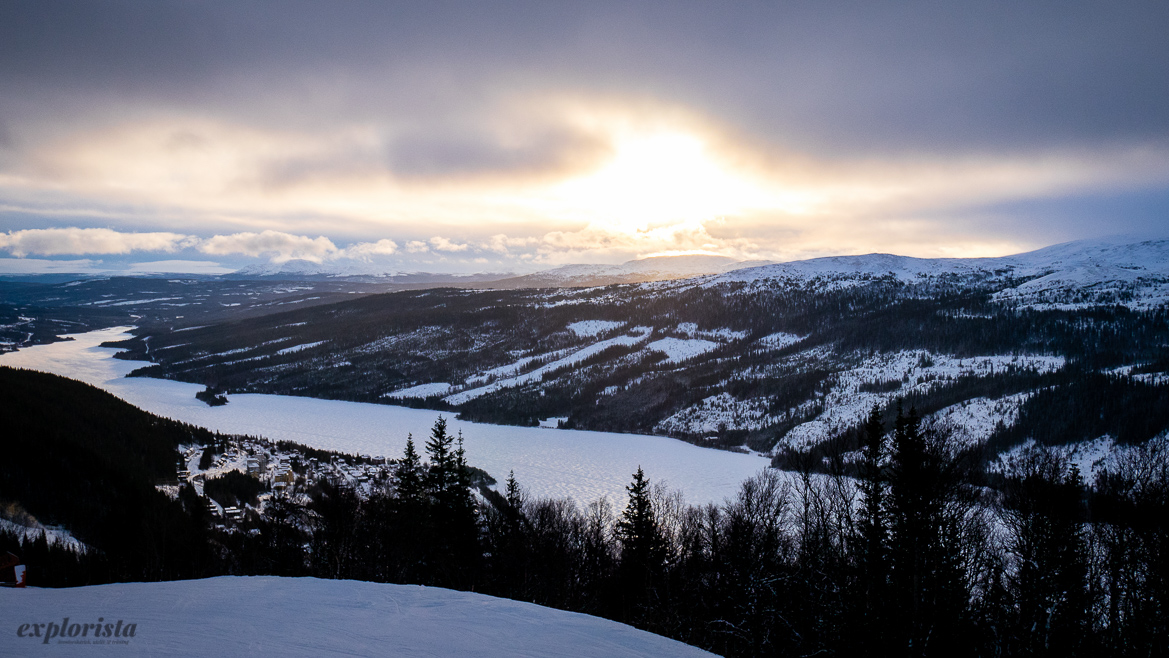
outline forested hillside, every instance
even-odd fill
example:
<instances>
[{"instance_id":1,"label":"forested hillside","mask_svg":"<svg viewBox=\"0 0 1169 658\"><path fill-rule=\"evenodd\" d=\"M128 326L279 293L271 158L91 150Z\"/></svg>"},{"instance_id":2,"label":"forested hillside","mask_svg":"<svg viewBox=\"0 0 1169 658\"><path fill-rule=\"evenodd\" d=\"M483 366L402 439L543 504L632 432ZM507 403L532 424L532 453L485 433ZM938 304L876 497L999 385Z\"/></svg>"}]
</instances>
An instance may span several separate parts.
<instances>
[{"instance_id":1,"label":"forested hillside","mask_svg":"<svg viewBox=\"0 0 1169 658\"><path fill-rule=\"evenodd\" d=\"M43 373L0 367L0 424L5 428L4 459L0 460L0 500L11 509L20 509L44 525L59 525L92 549L77 560L55 560L54 568L30 573L31 579L46 584L172 579L205 575L212 562L204 528L178 504L154 488L157 483L176 480L177 445L208 442L214 437L210 432L148 414L99 389L75 381ZM48 551L48 545L33 550Z\"/></svg>"},{"instance_id":2,"label":"forested hillside","mask_svg":"<svg viewBox=\"0 0 1169 658\"><path fill-rule=\"evenodd\" d=\"M851 451L866 409L879 404L890 418L897 399L916 405L928 422L946 424L969 444L1005 450L1031 439L1050 445L1108 436L1117 443L1139 443L1169 427L1169 418L1155 411L1135 426L1134 411L1165 399L1169 359L1169 313L1161 301L1162 273L1133 266L1102 268L1098 251L1085 250L1093 271L1121 272L1111 278L1068 280L1085 267L1064 249L1055 264L1042 268L1036 255L995 260L991 269L976 261L924 261L881 256L776 265L687 280L572 290L436 290L399 292L194 328L142 328L123 357L156 362L136 374L192 381L231 393L262 392L418 406L458 412L463 419L529 426L542 421L573 428L667 435L704 445L772 452L782 460L843 440ZM1044 399L1083 400L1060 407L1064 433L1045 422ZM1167 246L1141 244L1130 250L1148 260Z\"/></svg>"}]
</instances>

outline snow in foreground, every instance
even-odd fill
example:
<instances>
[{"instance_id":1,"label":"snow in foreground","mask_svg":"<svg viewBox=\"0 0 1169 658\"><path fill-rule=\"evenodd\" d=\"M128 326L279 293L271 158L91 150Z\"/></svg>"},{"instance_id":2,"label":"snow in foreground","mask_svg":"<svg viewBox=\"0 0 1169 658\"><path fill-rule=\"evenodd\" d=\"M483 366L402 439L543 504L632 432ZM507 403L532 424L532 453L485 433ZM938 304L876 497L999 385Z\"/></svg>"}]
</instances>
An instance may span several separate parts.
<instances>
[{"instance_id":1,"label":"snow in foreground","mask_svg":"<svg viewBox=\"0 0 1169 658\"><path fill-rule=\"evenodd\" d=\"M409 432L421 447L439 413L402 407L286 396L253 394L229 396L230 404L211 408L193 397L203 386L166 380L123 377L145 363L111 358L116 350L99 347L100 343L125 337L123 327L75 335L74 340L32 347L0 355L0 365L34 369L66 376L94 385L152 413L226 433L246 434L344 452L397 457L402 453ZM720 503L736 494L742 481L754 476L770 462L763 457L702 448L670 438L641 435L477 424L450 419L450 432L463 431L469 462L503 481L512 469L518 481L535 497L571 498L583 505L604 496L622 508L628 496L625 487L639 465L651 479L681 491L690 504Z\"/></svg>"},{"instance_id":2,"label":"snow in foreground","mask_svg":"<svg viewBox=\"0 0 1169 658\"><path fill-rule=\"evenodd\" d=\"M155 583L125 583L64 589L0 589L0 614L10 627L0 634L0 655L119 655L313 656L330 655L371 656L566 656L612 658L627 656L710 656L702 650L609 620L479 594L418 586L297 578L259 577L221 577L212 579ZM58 643L59 638L18 637L23 624L60 624L66 616L72 624L116 623L135 624L133 638L66 637L66 641L90 640L83 645Z\"/></svg>"}]
</instances>

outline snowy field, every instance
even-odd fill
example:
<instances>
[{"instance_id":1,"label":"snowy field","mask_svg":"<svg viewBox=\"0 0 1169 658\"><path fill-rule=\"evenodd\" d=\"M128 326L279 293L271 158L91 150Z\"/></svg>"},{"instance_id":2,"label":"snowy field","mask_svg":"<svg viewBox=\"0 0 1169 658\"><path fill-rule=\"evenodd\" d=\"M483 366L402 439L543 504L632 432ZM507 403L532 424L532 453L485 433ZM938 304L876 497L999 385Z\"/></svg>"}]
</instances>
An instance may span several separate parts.
<instances>
[{"instance_id":1,"label":"snowy field","mask_svg":"<svg viewBox=\"0 0 1169 658\"><path fill-rule=\"evenodd\" d=\"M573 366L612 347L636 345L645 340L653 332L651 327L637 327L632 330L635 334L619 336L590 345L524 374L497 381L491 384L463 391L444 398L446 402L452 405L459 405L487 394L506 388L512 388L535 382L541 381L545 375ZM523 365L530 362L532 358L528 357L519 362L497 368L488 373L500 373L508 371L516 371ZM472 378L467 384L472 385L480 378Z\"/></svg>"},{"instance_id":2,"label":"snowy field","mask_svg":"<svg viewBox=\"0 0 1169 658\"><path fill-rule=\"evenodd\" d=\"M251 394L229 396L230 404L211 408L193 397L203 386L164 380L123 377L127 373L145 363L112 359L115 350L98 346L101 342L124 338L125 327L75 335L74 340L27 348L0 356L0 365L35 369L74 378L99 387L147 411L218 431L293 441L318 448L371 455L400 456L408 433L413 433L420 449L438 412L391 406L286 396ZM767 458L702 448L669 438L627 434L501 426L461 422L448 417L450 431L463 431L469 463L484 469L502 483L512 469L521 485L537 497L569 497L582 504L604 496L620 507L626 499L625 487L639 465L653 481L661 481L682 492L689 503L720 502L736 493L741 482L768 466Z\"/></svg>"},{"instance_id":3,"label":"snowy field","mask_svg":"<svg viewBox=\"0 0 1169 658\"><path fill-rule=\"evenodd\" d=\"M614 658L642 656L711 656L699 649L609 620L479 594L418 586L299 578L255 577L223 577L201 580L149 583L126 583L63 589L0 589L0 612L8 627L0 636L0 656L109 656L326 656L547 656ZM103 637L94 638L90 628L84 636L46 639L45 634L62 624L66 617L70 626L103 622ZM122 635L133 623L133 637L104 637L104 623L123 622ZM30 636L33 624L40 624L41 637Z\"/></svg>"}]
</instances>

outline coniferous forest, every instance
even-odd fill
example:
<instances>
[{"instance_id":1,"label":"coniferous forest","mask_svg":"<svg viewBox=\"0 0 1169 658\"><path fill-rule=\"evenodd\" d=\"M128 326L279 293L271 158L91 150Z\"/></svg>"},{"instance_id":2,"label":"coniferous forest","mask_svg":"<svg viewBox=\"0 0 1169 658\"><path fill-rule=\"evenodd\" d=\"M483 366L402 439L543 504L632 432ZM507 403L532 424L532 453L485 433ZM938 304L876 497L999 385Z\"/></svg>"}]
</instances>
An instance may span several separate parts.
<instances>
[{"instance_id":1,"label":"coniferous forest","mask_svg":"<svg viewBox=\"0 0 1169 658\"><path fill-rule=\"evenodd\" d=\"M44 585L77 585L120 580L160 580L225 574L303 576L423 584L476 591L615 619L726 655L1093 656L1164 656L1169 629L1166 606L1169 577L1169 446L1163 436L1136 448L1090 483L1057 452L1039 445L988 477L970 452L953 450L943 436L924 429L915 409L898 409L891 423L875 407L862 429L863 460L846 471L843 459L828 459L829 468L770 469L743 483L737 496L721 505L689 506L640 468L632 477L622 506L529 498L513 477L494 492L475 479L460 444L440 419L419 447L413 441L369 497L322 479L303 497L276 496L238 532L216 530L191 486L183 486L176 501L150 497L151 465L115 468L112 461L92 460L85 478L55 480L55 497L39 500L7 461L0 496L74 530L92 549L80 556L40 539L22 541L0 533L0 549L19 551ZM81 394L77 411L40 412L53 396L31 396L7 413L46 451L76 432L93 436L99 453L122 441L190 441L192 429L158 419L89 387L47 375L2 369L10 396L28 391ZM90 508L123 520L121 527L141 527L112 537L84 524ZM91 430L116 411L127 429L106 437ZM43 432L43 423L71 418L71 432ZM85 499L89 508L69 510L65 503ZM94 478L123 485L93 489ZM121 512L102 512L117 497ZM146 491L135 499L123 490Z\"/></svg>"}]
</instances>

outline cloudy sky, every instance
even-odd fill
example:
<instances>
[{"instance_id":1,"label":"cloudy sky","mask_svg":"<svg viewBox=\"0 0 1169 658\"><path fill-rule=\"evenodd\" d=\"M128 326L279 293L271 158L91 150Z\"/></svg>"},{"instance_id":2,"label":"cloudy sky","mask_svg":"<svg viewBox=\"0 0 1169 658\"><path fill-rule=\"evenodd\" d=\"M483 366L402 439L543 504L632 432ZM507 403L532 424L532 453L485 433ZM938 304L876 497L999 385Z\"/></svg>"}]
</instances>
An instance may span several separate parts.
<instances>
[{"instance_id":1,"label":"cloudy sky","mask_svg":"<svg viewBox=\"0 0 1169 658\"><path fill-rule=\"evenodd\" d=\"M650 255L696 253L785 260L831 254L889 252L919 256L990 256L1100 235L1169 235L1169 3L1163 2L600 2L73 2L8 0L0 5L0 271L215 271L293 259L411 271L525 271L576 262L617 262Z\"/></svg>"}]
</instances>

